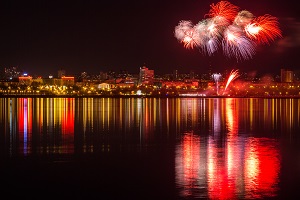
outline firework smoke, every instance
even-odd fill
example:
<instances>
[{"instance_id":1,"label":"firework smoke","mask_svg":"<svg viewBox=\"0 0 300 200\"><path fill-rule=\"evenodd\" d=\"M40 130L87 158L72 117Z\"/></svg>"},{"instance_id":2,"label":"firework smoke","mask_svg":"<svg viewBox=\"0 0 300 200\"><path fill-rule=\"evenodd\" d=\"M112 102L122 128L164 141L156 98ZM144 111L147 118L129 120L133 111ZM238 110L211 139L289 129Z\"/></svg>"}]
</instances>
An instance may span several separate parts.
<instances>
[{"instance_id":1,"label":"firework smoke","mask_svg":"<svg viewBox=\"0 0 300 200\"><path fill-rule=\"evenodd\" d=\"M178 41L183 43L185 48L190 48L192 49L197 47L202 53L211 56L220 49L222 49L225 56L230 57L234 57L238 61L251 59L255 53L256 46L259 44L269 44L277 39L282 37L281 31L279 28L279 24L276 17L267 14L263 16L256 17L250 12L246 10L239 11L239 7L234 5L227 1L221 1L216 4L211 4L209 12L204 16L208 16L208 18L202 20L195 25L190 21L182 20L175 28L175 32L174 34Z\"/></svg>"}]
</instances>

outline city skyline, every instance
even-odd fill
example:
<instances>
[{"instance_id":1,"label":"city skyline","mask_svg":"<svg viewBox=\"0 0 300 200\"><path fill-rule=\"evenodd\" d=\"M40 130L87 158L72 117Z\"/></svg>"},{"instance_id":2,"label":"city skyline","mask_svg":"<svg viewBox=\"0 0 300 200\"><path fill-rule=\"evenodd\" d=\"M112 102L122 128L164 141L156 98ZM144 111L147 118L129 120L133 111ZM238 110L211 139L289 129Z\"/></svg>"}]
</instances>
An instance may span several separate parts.
<instances>
[{"instance_id":1,"label":"city skyline","mask_svg":"<svg viewBox=\"0 0 300 200\"><path fill-rule=\"evenodd\" d=\"M174 80L185 78L191 78L192 75L192 79L202 79L214 81L224 79L228 78L233 71L238 72L239 76L243 75L244 76L250 78L259 80L260 79L264 80L269 79L279 80L286 76L286 75L282 73L288 73L290 78L294 81L299 82L299 70L291 70L288 68L282 68L278 71L272 73L274 74L268 73L262 74L255 71L251 72L243 71L243 69L227 69L221 70L216 73L214 69L209 68L204 72L198 73L192 70L184 69L186 70L181 70L175 69L166 73L157 72L150 68L150 69L145 65L141 66L143 67L139 67L137 72L131 73L126 70L112 71L114 70L102 71L95 73L89 73L85 71L82 71L78 73L73 73L62 68L55 71L51 71L54 73L49 73L44 76L38 75L34 72L28 73L24 70L17 67L12 67L0 69L0 78L2 81L13 80L17 80L23 77L27 77L36 79L45 78L53 78L72 77L82 79L84 76L88 79L103 79L103 77L107 77L114 78L118 77L123 79L128 78L140 78L141 74L144 69L151 72L151 76L158 78L170 78Z\"/></svg>"},{"instance_id":2,"label":"city skyline","mask_svg":"<svg viewBox=\"0 0 300 200\"><path fill-rule=\"evenodd\" d=\"M73 2L69 1L49 2L22 1L2 2L0 8L1 39L0 52L0 68L17 66L30 74L35 74L43 76L53 73L62 68L75 74L84 71L91 73L111 70L115 71L126 70L130 73L138 73L139 67L145 65L156 72L165 73L171 72L175 69L183 72L192 70L198 73L206 72L210 66L215 72L221 72L226 70L239 69L243 71L258 71L263 74L268 73L280 74L280 68L287 68L295 71L300 67L300 60L296 57L300 49L299 44L300 24L296 6L289 2L279 3L264 0L257 2L251 2L229 1L243 9L249 10L257 16L267 13L278 18L283 37L266 46L259 46L256 53L251 60L240 62L226 58L220 53L211 57L203 55L195 49L184 49L174 36L174 28L180 20L191 20L194 24L203 18L211 4L220 1L181 1L177 0L164 2L156 1L103 2L93 1L86 2L82 1Z\"/></svg>"}]
</instances>

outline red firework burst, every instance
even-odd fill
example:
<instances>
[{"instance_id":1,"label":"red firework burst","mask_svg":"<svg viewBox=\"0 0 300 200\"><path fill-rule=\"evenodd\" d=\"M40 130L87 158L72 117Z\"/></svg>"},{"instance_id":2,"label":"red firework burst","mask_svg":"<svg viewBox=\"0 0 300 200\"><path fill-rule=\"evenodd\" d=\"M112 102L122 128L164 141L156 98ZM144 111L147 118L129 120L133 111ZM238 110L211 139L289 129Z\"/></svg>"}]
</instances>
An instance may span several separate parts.
<instances>
[{"instance_id":1,"label":"red firework burst","mask_svg":"<svg viewBox=\"0 0 300 200\"><path fill-rule=\"evenodd\" d=\"M198 37L197 38L196 34L194 30L190 30L186 32L185 31L185 36L182 41L184 43L184 47L187 48L188 48L192 49L198 45L197 39Z\"/></svg>"},{"instance_id":2,"label":"red firework burst","mask_svg":"<svg viewBox=\"0 0 300 200\"><path fill-rule=\"evenodd\" d=\"M233 21L238 13L239 11L239 7L230 3L231 2L225 1L221 1L216 4L212 3L210 6L211 7L208 14L206 14L210 17L214 17L219 16L224 17L230 21Z\"/></svg>"},{"instance_id":3,"label":"red firework burst","mask_svg":"<svg viewBox=\"0 0 300 200\"><path fill-rule=\"evenodd\" d=\"M245 30L248 36L253 39L257 40L257 42L266 44L270 44L272 42L277 38L281 38L283 36L282 35L277 18L268 14L265 14L265 15L255 18L251 23L247 25Z\"/></svg>"}]
</instances>

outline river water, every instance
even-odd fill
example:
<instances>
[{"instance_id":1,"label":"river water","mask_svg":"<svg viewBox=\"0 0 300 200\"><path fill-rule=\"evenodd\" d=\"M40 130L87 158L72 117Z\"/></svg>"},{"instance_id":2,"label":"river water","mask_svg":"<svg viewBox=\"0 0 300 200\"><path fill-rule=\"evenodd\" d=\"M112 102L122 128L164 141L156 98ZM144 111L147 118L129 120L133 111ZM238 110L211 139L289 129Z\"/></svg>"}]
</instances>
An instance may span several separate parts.
<instances>
[{"instance_id":1,"label":"river water","mask_svg":"<svg viewBox=\"0 0 300 200\"><path fill-rule=\"evenodd\" d=\"M15 198L36 199L168 199L285 199L299 197L300 169L300 99L281 98L275 99L265 98L0 98L0 168L2 176L1 195Z\"/></svg>"}]
</instances>

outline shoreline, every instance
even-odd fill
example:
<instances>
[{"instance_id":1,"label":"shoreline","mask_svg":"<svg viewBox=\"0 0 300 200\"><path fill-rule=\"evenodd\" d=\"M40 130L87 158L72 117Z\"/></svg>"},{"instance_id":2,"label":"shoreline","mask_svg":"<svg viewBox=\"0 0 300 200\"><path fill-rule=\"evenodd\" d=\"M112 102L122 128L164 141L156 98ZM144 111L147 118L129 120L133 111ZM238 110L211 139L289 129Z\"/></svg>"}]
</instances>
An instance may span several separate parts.
<instances>
[{"instance_id":1,"label":"shoreline","mask_svg":"<svg viewBox=\"0 0 300 200\"><path fill-rule=\"evenodd\" d=\"M0 98L254 98L275 99L291 99L289 98L295 99L299 99L300 97L300 96L249 96L231 96L213 95L205 96L193 95L189 96L171 95L0 95Z\"/></svg>"}]
</instances>

